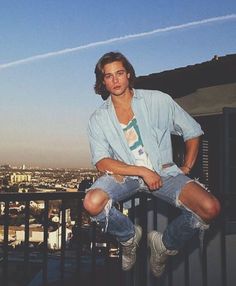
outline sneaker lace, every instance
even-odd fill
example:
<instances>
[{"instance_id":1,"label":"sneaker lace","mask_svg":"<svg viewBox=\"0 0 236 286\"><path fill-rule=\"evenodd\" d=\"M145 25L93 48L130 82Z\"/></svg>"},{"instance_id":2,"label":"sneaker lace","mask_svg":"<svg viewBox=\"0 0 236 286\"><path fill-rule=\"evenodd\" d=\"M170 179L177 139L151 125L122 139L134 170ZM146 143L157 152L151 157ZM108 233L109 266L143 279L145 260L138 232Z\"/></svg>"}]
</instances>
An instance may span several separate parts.
<instances>
[{"instance_id":1,"label":"sneaker lace","mask_svg":"<svg viewBox=\"0 0 236 286\"><path fill-rule=\"evenodd\" d=\"M134 255L136 251L136 248L137 244L134 240L131 244L123 247L123 253L128 256L130 255Z\"/></svg>"},{"instance_id":2,"label":"sneaker lace","mask_svg":"<svg viewBox=\"0 0 236 286\"><path fill-rule=\"evenodd\" d=\"M167 259L168 257L165 251L159 252L159 255L156 256L156 263L164 263Z\"/></svg>"}]
</instances>

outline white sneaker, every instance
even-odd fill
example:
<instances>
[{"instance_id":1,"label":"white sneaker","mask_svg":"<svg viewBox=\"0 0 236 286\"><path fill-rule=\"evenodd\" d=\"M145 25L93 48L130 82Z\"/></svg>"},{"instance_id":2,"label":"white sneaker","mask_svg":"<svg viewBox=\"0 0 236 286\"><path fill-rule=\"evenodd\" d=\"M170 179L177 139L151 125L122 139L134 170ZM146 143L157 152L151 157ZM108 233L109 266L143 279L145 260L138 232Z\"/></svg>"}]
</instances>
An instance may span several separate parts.
<instances>
[{"instance_id":1,"label":"white sneaker","mask_svg":"<svg viewBox=\"0 0 236 286\"><path fill-rule=\"evenodd\" d=\"M137 247L142 235L142 230L141 226L137 225L135 225L135 233L134 237L133 237L126 242L121 243L122 245L122 269L125 271L127 271L131 269L135 263L136 261L136 251Z\"/></svg>"},{"instance_id":2,"label":"white sneaker","mask_svg":"<svg viewBox=\"0 0 236 286\"><path fill-rule=\"evenodd\" d=\"M166 249L162 241L162 234L156 231L151 231L148 235L148 246L149 246L151 250L150 263L150 268L154 276L159 277L163 274L167 260L169 255L175 255L179 252L176 250L170 250Z\"/></svg>"}]
</instances>

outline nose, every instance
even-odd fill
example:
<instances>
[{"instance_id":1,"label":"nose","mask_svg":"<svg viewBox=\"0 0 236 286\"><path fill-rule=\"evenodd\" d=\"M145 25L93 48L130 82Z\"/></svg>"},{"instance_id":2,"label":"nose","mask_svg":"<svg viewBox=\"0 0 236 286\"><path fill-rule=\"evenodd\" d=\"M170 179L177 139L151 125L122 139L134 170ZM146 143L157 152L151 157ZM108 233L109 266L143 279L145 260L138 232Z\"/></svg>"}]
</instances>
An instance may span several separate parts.
<instances>
[{"instance_id":1,"label":"nose","mask_svg":"<svg viewBox=\"0 0 236 286\"><path fill-rule=\"evenodd\" d=\"M113 82L116 83L118 82L118 77L119 76L115 75L113 77Z\"/></svg>"}]
</instances>

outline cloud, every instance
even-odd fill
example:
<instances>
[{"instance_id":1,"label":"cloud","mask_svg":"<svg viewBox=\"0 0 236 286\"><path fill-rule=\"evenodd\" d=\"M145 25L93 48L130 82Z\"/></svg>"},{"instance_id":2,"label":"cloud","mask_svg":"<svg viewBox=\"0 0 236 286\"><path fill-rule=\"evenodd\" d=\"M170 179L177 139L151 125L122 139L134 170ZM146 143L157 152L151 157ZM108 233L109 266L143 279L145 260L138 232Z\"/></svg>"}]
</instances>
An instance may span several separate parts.
<instances>
[{"instance_id":1,"label":"cloud","mask_svg":"<svg viewBox=\"0 0 236 286\"><path fill-rule=\"evenodd\" d=\"M178 25L155 29L155 30L139 33L121 36L101 41L94 42L87 44L71 48L67 48L62 50L36 55L18 60L6 63L0 65L0 70L10 68L19 65L21 65L32 62L69 53L77 52L83 50L104 45L108 45L112 43L141 38L152 35L172 31L184 29L211 23L223 21L234 20L236 19L236 14L227 15L210 18Z\"/></svg>"}]
</instances>

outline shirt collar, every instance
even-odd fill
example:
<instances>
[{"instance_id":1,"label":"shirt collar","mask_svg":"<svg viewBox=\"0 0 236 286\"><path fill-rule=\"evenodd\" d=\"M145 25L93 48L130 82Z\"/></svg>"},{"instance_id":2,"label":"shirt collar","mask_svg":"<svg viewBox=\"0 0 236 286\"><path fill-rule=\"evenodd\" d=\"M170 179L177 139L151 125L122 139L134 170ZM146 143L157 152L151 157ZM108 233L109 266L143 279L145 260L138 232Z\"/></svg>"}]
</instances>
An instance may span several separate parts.
<instances>
[{"instance_id":1,"label":"shirt collar","mask_svg":"<svg viewBox=\"0 0 236 286\"><path fill-rule=\"evenodd\" d=\"M134 89L132 89L134 94L133 97L135 99L139 99L143 98L142 94L138 91L140 90ZM112 103L111 96L109 96L105 102L106 107L108 107L112 105Z\"/></svg>"},{"instance_id":2,"label":"shirt collar","mask_svg":"<svg viewBox=\"0 0 236 286\"><path fill-rule=\"evenodd\" d=\"M134 94L133 98L138 99L144 98L143 97L143 96L141 92L139 91L141 90L133 89Z\"/></svg>"}]
</instances>

